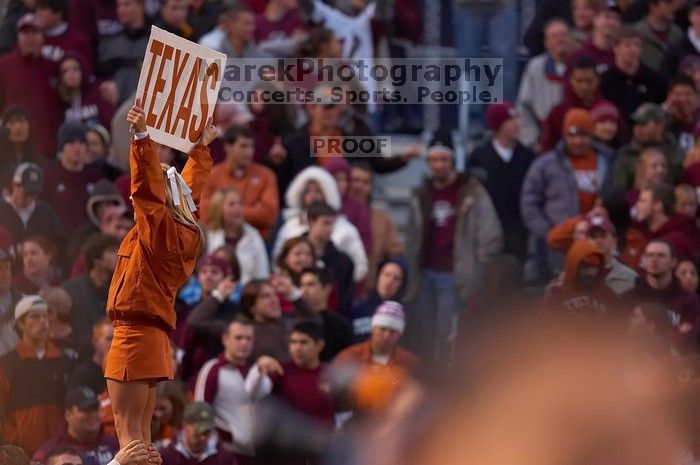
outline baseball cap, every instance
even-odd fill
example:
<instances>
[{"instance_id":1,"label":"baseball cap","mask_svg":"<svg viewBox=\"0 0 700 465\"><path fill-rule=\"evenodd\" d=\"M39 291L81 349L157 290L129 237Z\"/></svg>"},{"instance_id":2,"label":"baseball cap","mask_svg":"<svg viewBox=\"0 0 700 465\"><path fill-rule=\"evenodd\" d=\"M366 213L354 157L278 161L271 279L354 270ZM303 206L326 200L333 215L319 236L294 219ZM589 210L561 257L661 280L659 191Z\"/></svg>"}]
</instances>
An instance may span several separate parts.
<instances>
[{"instance_id":1,"label":"baseball cap","mask_svg":"<svg viewBox=\"0 0 700 465\"><path fill-rule=\"evenodd\" d=\"M643 124L650 121L663 122L667 122L667 115L660 105L653 103L643 103L635 110L630 119L635 123L639 123Z\"/></svg>"},{"instance_id":2,"label":"baseball cap","mask_svg":"<svg viewBox=\"0 0 700 465\"><path fill-rule=\"evenodd\" d=\"M81 411L96 410L99 406L99 399L92 389L83 386L79 386L68 391L65 400L65 408L69 409L73 407L78 407Z\"/></svg>"},{"instance_id":3,"label":"baseball cap","mask_svg":"<svg viewBox=\"0 0 700 465\"><path fill-rule=\"evenodd\" d=\"M27 13L20 18L17 24L17 30L19 31L26 28L33 28L37 30L41 30L41 24L39 20L34 13Z\"/></svg>"},{"instance_id":4,"label":"baseball cap","mask_svg":"<svg viewBox=\"0 0 700 465\"><path fill-rule=\"evenodd\" d=\"M26 162L20 164L16 169L13 178L13 183L21 186L27 191L31 193L38 194L43 190L43 170L35 163Z\"/></svg>"},{"instance_id":5,"label":"baseball cap","mask_svg":"<svg viewBox=\"0 0 700 465\"><path fill-rule=\"evenodd\" d=\"M15 307L15 322L19 320L23 316L28 313L32 311L39 311L48 312L48 305L44 299L37 295L29 295L20 299L17 303Z\"/></svg>"},{"instance_id":6,"label":"baseball cap","mask_svg":"<svg viewBox=\"0 0 700 465\"><path fill-rule=\"evenodd\" d=\"M602 215L595 215L587 217L587 221L589 225L589 230L598 229L602 230L610 234L616 235L616 229L614 225L606 216Z\"/></svg>"},{"instance_id":7,"label":"baseball cap","mask_svg":"<svg viewBox=\"0 0 700 465\"><path fill-rule=\"evenodd\" d=\"M207 402L195 402L188 405L185 410L183 421L188 424L193 425L198 432L202 433L213 430L215 425L214 421L215 415L213 408Z\"/></svg>"}]
</instances>

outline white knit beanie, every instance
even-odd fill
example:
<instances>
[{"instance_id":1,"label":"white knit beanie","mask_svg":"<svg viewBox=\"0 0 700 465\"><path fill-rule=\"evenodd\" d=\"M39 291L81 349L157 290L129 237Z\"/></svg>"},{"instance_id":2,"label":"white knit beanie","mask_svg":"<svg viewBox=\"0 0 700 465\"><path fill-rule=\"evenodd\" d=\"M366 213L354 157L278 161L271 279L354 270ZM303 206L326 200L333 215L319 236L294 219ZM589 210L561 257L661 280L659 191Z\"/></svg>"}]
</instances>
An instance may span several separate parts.
<instances>
[{"instance_id":1,"label":"white knit beanie","mask_svg":"<svg viewBox=\"0 0 700 465\"><path fill-rule=\"evenodd\" d=\"M405 326L405 312L404 308L400 303L393 301L386 301L378 306L372 318L371 323L371 328L378 327L392 329L400 333L403 333Z\"/></svg>"}]
</instances>

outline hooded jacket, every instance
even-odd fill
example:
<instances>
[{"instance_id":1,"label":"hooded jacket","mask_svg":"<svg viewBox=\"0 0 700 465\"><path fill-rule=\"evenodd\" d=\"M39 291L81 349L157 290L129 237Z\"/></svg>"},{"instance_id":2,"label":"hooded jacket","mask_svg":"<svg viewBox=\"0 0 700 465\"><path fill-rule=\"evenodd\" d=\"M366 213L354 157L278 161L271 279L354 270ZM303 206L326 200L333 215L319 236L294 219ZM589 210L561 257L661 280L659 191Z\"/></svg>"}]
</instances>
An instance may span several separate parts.
<instances>
[{"instance_id":1,"label":"hooded jacket","mask_svg":"<svg viewBox=\"0 0 700 465\"><path fill-rule=\"evenodd\" d=\"M551 311L564 312L566 317L576 321L593 321L613 315L616 311L613 307L617 301L616 295L604 283L605 272L603 265L605 261L603 254L594 242L587 240L573 242L566 255L564 277L562 286L546 297L545 302ZM582 262L588 257L595 257L600 264L600 274L596 283L590 288L583 288L578 282L578 275Z\"/></svg>"},{"instance_id":2,"label":"hooded jacket","mask_svg":"<svg viewBox=\"0 0 700 465\"><path fill-rule=\"evenodd\" d=\"M307 232L306 216L301 204L304 187L311 181L317 182L323 192L326 203L339 212L342 206L340 196L334 179L325 169L314 166L306 168L296 176L285 193L285 199L288 207L283 214L285 221L279 232L273 248L272 258L274 263L285 242L290 239L300 236ZM359 233L356 227L342 215L338 215L331 236L331 240L338 249L346 254L352 259L354 267L354 278L356 282L362 280L368 273L368 259Z\"/></svg>"},{"instance_id":3,"label":"hooded jacket","mask_svg":"<svg viewBox=\"0 0 700 465\"><path fill-rule=\"evenodd\" d=\"M107 202L112 203L118 206L126 208L124 201L122 197L113 183L105 179L102 179L96 183L86 205L87 214L93 225L99 228L101 222L96 210L97 205L100 203Z\"/></svg>"},{"instance_id":4,"label":"hooded jacket","mask_svg":"<svg viewBox=\"0 0 700 465\"><path fill-rule=\"evenodd\" d=\"M90 123L98 123L108 128L116 109L115 106L103 99L100 92L95 78L91 73L89 64L83 55L74 51L67 51L61 61L61 63L68 59L75 59L80 64L81 78L81 86L80 93L70 102L66 102L62 101L62 107L63 117L65 121L73 121L85 124Z\"/></svg>"}]
</instances>

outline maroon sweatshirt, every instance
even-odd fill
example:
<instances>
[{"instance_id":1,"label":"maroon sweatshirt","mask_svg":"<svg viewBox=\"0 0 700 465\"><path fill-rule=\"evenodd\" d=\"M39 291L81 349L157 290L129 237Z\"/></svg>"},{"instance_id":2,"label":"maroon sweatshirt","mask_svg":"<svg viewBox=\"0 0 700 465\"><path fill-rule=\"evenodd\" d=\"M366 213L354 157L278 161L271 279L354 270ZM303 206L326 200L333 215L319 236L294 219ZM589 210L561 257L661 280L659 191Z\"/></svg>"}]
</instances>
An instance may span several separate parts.
<instances>
[{"instance_id":1,"label":"maroon sweatshirt","mask_svg":"<svg viewBox=\"0 0 700 465\"><path fill-rule=\"evenodd\" d=\"M68 102L62 101L62 109L63 121L68 121L79 122L83 124L94 123L98 123L107 128L111 127L111 120L116 110L115 106L102 98L99 90L97 81L90 71L91 67L83 55L74 51L68 51L61 61L71 58L77 60L80 64L82 77L81 82L81 90L80 95L76 96L72 102Z\"/></svg>"},{"instance_id":2,"label":"maroon sweatshirt","mask_svg":"<svg viewBox=\"0 0 700 465\"><path fill-rule=\"evenodd\" d=\"M330 427L334 425L334 407L330 396L322 391L320 387L320 377L324 368L323 364L312 370L300 368L292 362L287 362L282 364L284 375L273 379L274 386L273 393L286 401L289 406L313 419Z\"/></svg>"},{"instance_id":3,"label":"maroon sweatshirt","mask_svg":"<svg viewBox=\"0 0 700 465\"><path fill-rule=\"evenodd\" d=\"M99 40L104 37L121 31L123 27L117 20L116 11L116 0L70 0L70 11L69 24L76 29L83 32L92 46L96 47Z\"/></svg>"},{"instance_id":4,"label":"maroon sweatshirt","mask_svg":"<svg viewBox=\"0 0 700 465\"><path fill-rule=\"evenodd\" d=\"M93 53L87 36L79 30L68 26L68 28L60 34L51 36L46 33L44 43L41 51L43 57L50 61L57 63L61 61L68 51L72 51L80 53L85 59L85 61L89 67L88 72L92 69L94 62Z\"/></svg>"},{"instance_id":5,"label":"maroon sweatshirt","mask_svg":"<svg viewBox=\"0 0 700 465\"><path fill-rule=\"evenodd\" d=\"M33 133L37 135L36 140L37 150L48 158L54 158L56 151L56 134L60 119L60 106L58 98L50 83L55 74L56 65L41 57L30 57L22 56L16 48L14 51L0 59L0 111L10 104L18 104L23 106L32 114L33 124Z\"/></svg>"},{"instance_id":6,"label":"maroon sweatshirt","mask_svg":"<svg viewBox=\"0 0 700 465\"><path fill-rule=\"evenodd\" d=\"M65 169L60 162L54 162L45 167L44 174L44 181L45 185L44 194L45 198L54 208L67 236L71 236L79 226L89 221L86 208L87 202L96 182L101 178L100 173L90 169L85 169L80 172L71 172Z\"/></svg>"}]
</instances>

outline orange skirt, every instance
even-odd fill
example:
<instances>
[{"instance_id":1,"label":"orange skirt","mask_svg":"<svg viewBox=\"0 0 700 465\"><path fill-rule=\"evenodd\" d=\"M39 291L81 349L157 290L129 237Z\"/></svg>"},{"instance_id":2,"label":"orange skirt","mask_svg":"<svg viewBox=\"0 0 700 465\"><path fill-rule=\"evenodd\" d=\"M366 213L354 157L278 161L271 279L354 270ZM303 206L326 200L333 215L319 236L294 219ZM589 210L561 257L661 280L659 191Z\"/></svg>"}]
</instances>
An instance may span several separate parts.
<instances>
[{"instance_id":1,"label":"orange skirt","mask_svg":"<svg viewBox=\"0 0 700 465\"><path fill-rule=\"evenodd\" d=\"M129 381L152 380L161 381L174 378L171 349L170 343L166 332L159 328L143 325L134 325L130 324L120 325L115 325L114 334L110 349L107 357L105 369L105 378L124 382Z\"/></svg>"}]
</instances>

